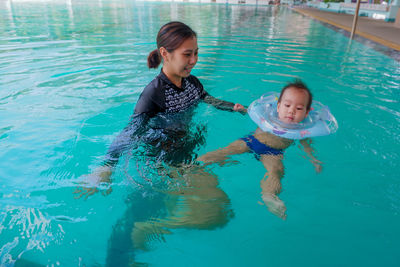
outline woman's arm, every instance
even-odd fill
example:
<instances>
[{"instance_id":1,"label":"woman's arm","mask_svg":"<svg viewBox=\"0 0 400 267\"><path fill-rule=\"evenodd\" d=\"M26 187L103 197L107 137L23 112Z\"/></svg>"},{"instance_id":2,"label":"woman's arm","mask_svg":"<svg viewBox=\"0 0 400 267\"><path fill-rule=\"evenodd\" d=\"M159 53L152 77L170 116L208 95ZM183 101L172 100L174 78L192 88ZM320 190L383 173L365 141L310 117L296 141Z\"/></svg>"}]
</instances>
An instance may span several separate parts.
<instances>
[{"instance_id":1,"label":"woman's arm","mask_svg":"<svg viewBox=\"0 0 400 267\"><path fill-rule=\"evenodd\" d=\"M140 136L145 130L149 116L144 113L140 114L134 114L129 123L114 140L110 146L104 160L103 164L89 174L85 176L85 179L81 186L78 186L74 193L76 198L80 198L83 196L87 198L99 191L98 186L103 183L108 184L108 188L102 193L109 194L113 190L109 186L111 183L111 176L115 166L118 162L121 155L126 151L138 145Z\"/></svg>"},{"instance_id":2,"label":"woman's arm","mask_svg":"<svg viewBox=\"0 0 400 267\"><path fill-rule=\"evenodd\" d=\"M149 117L145 112L140 114L134 114L131 118L129 123L114 140L110 146L104 160L103 165L105 166L114 167L118 162L120 157L124 152L138 144L138 139L145 130Z\"/></svg>"},{"instance_id":3,"label":"woman's arm","mask_svg":"<svg viewBox=\"0 0 400 267\"><path fill-rule=\"evenodd\" d=\"M312 139L308 138L300 140L300 143L303 147L303 149L306 153L310 160L310 161L314 166L317 173L321 172L322 170L322 165L323 163L315 157L315 152L316 152L312 146Z\"/></svg>"},{"instance_id":4,"label":"woman's arm","mask_svg":"<svg viewBox=\"0 0 400 267\"><path fill-rule=\"evenodd\" d=\"M204 97L204 102L207 102L205 103L210 104L219 109L229 111L238 111L242 113L243 114L247 113L247 111L245 107L243 105L239 104L234 104L234 103L218 99L208 94Z\"/></svg>"}]
</instances>

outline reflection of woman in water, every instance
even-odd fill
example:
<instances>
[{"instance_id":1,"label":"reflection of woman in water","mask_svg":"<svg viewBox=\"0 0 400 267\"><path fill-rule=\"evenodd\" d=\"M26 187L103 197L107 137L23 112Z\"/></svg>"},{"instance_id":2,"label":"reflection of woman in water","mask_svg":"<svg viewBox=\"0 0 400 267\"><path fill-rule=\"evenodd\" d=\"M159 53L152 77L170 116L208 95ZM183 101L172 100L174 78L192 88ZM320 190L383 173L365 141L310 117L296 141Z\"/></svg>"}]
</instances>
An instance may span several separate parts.
<instances>
[{"instance_id":1,"label":"reflection of woman in water","mask_svg":"<svg viewBox=\"0 0 400 267\"><path fill-rule=\"evenodd\" d=\"M205 142L201 129L190 130L190 123L194 107L201 100L223 110L244 112L244 106L216 99L207 93L198 79L189 73L198 61L198 49L196 33L188 26L180 22L171 22L162 26L157 36L157 49L151 52L148 57L148 68L157 68L163 60L163 66L161 72L144 89L136 105L134 114L129 124L117 137L111 145L107 154L104 164L87 177L88 182L96 187L77 190L81 195L90 195L97 191L96 186L103 182L109 183L112 172L120 157L125 151L136 148L138 144L145 144L145 156L152 158L152 167L158 170L163 163L169 166L167 171L168 175L172 180L184 182L185 186L167 190L163 196L165 206L162 219L148 219L156 211L142 210L148 207L155 198L146 200L147 205L142 205L143 197L129 200L130 207L123 220L120 220L115 228L110 241L107 264L121 265L124 258L128 259L130 255L123 255L122 246L129 246L131 236L135 248L145 248L146 240L152 235L168 233L168 229L181 227L201 229L209 229L224 225L229 217L229 200L227 196L218 186L217 180L213 175L205 173L198 165L191 168L181 168L195 158L194 149ZM141 214L137 215L138 210Z\"/></svg>"}]
</instances>

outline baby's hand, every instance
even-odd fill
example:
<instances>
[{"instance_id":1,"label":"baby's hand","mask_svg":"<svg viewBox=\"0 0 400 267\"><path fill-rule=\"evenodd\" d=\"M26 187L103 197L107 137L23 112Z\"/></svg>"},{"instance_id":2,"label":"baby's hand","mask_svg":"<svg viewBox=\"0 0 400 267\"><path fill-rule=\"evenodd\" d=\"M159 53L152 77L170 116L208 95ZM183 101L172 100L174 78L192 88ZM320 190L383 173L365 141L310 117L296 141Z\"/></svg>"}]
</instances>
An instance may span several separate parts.
<instances>
[{"instance_id":1,"label":"baby's hand","mask_svg":"<svg viewBox=\"0 0 400 267\"><path fill-rule=\"evenodd\" d=\"M322 167L323 162L320 161L315 159L315 160L312 161L312 163L314 166L316 173L320 173L322 171L323 165Z\"/></svg>"}]
</instances>

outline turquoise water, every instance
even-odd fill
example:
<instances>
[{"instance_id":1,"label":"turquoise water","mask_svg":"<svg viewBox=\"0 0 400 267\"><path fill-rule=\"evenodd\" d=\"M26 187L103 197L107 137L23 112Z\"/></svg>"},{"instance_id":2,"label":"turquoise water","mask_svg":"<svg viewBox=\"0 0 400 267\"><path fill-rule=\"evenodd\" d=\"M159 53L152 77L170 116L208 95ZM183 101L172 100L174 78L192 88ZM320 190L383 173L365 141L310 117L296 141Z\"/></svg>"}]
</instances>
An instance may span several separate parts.
<instances>
[{"instance_id":1,"label":"turquoise water","mask_svg":"<svg viewBox=\"0 0 400 267\"><path fill-rule=\"evenodd\" d=\"M199 61L193 73L199 77L207 91L215 97L247 105L266 91L279 89L291 78L300 77L310 86L316 99L328 105L339 122L339 131L331 136L316 138L314 145L324 166L322 173L316 174L297 146L291 147L285 154L285 176L281 198L286 203L288 218L284 221L272 215L260 204L259 183L264 174L263 166L248 153L233 158L241 163L222 167L216 166L211 169L219 178L222 188L230 197L235 215L225 227L211 230L173 229L171 235L164 235L165 242L153 240L150 251L131 251L137 261L155 266L399 266L400 210L400 63L361 43L348 44L348 38L317 22L283 7L237 6L92 0L84 1L0 1L0 266L13 266L17 259L48 266L105 266L109 241L115 223L123 217L132 192L141 190L131 181L139 178L134 158L122 158L113 177L113 192L105 197L99 193L86 199L75 199L73 192L82 175L89 173L99 166L108 147L114 138L127 123L142 89L160 71L146 69L146 55L155 48L155 37L160 26L171 20L181 20L192 26L199 36ZM255 129L255 124L246 116L220 111L204 104L199 104L193 121L206 127L206 144L199 149L200 154L224 146Z\"/></svg>"}]
</instances>

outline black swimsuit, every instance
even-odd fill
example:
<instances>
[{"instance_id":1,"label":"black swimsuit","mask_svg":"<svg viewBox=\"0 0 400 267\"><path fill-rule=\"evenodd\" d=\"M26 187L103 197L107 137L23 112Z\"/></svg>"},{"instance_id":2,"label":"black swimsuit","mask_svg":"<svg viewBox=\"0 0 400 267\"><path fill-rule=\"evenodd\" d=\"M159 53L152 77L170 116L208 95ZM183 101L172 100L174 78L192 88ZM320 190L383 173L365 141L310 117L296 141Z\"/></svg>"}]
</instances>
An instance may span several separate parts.
<instances>
[{"instance_id":1,"label":"black swimsuit","mask_svg":"<svg viewBox=\"0 0 400 267\"><path fill-rule=\"evenodd\" d=\"M146 86L141 95L135 108L135 114L147 113L151 118L158 113L176 113L187 109L200 100L205 98L208 95L200 82L195 76L191 75L188 77L182 79L182 88L179 88L170 81L162 71L149 85Z\"/></svg>"},{"instance_id":2,"label":"black swimsuit","mask_svg":"<svg viewBox=\"0 0 400 267\"><path fill-rule=\"evenodd\" d=\"M233 103L217 99L211 96L204 90L203 86L197 78L192 75L182 79L182 88L179 88L170 81L165 74L161 71L145 88L140 96L135 108L135 110L130 122L124 129L115 139L109 148L106 156L105 163L110 166L115 166L118 162L119 158L123 152L133 148L139 144L143 144L145 148L144 154L157 161L161 161L173 164L188 163L196 157L194 150L200 145L204 144L205 140L204 135L205 127L201 125L197 125L195 130L191 121L193 108L202 100L222 110L233 110Z\"/></svg>"}]
</instances>

